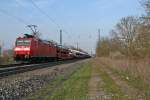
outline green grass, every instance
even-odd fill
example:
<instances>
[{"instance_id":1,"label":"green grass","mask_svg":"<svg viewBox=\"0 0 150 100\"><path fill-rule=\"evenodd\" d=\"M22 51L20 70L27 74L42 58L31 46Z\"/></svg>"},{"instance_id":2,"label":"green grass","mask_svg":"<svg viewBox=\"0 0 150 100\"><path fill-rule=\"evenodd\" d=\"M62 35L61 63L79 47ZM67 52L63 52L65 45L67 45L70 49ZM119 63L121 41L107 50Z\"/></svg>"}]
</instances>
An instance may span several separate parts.
<instances>
[{"instance_id":1,"label":"green grass","mask_svg":"<svg viewBox=\"0 0 150 100\"><path fill-rule=\"evenodd\" d=\"M86 97L88 92L88 82L90 78L91 68L91 64L89 63L87 63L83 65L82 68L72 75L69 79L65 81L63 85L52 94L52 95L45 98L47 100L85 100Z\"/></svg>"},{"instance_id":2,"label":"green grass","mask_svg":"<svg viewBox=\"0 0 150 100\"><path fill-rule=\"evenodd\" d=\"M43 88L34 95L31 97L27 99L29 100L42 100L40 99L49 100L89 100L88 96L87 95L89 91L88 86L89 80L91 77L91 71L92 63L90 62L85 63L77 66L81 66L77 68L80 68L72 74L66 79L64 77L60 77L60 76L49 84ZM108 92L109 94L113 94L113 96L111 96L112 100L128 100L128 99L122 92L120 88L115 82L107 73L104 68L105 66L98 65L97 69L99 72L100 77L101 77L104 84L101 85L103 86L99 86Z\"/></svg>"},{"instance_id":3,"label":"green grass","mask_svg":"<svg viewBox=\"0 0 150 100\"><path fill-rule=\"evenodd\" d=\"M102 79L104 83L102 87L101 85L102 88L106 89L107 92L112 94L111 98L112 96L112 100L128 100L128 99L122 92L120 88L115 82L107 73L104 69L105 68L101 66L100 68L99 66L99 69L100 73L99 71L100 76Z\"/></svg>"},{"instance_id":4,"label":"green grass","mask_svg":"<svg viewBox=\"0 0 150 100\"><path fill-rule=\"evenodd\" d=\"M66 99L73 100L71 99L75 100L74 98L76 98L76 100L84 100L86 99L81 99L87 96L86 95L88 91L88 81L90 77L91 69L91 63L87 62L88 63L82 63L84 64L77 65L78 69L79 70L73 71L73 73L69 76L68 76L66 80L66 77L62 76L60 76L51 82L40 90L30 97L25 100L42 100L40 99L49 100L68 100Z\"/></svg>"}]
</instances>

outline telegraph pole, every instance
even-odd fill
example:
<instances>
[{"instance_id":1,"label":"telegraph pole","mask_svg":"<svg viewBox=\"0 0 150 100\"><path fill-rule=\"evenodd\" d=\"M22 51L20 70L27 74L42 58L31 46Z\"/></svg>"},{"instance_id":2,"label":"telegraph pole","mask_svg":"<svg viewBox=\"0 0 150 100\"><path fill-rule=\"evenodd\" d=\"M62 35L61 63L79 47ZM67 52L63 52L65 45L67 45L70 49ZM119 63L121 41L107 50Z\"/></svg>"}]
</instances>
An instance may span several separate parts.
<instances>
[{"instance_id":1,"label":"telegraph pole","mask_svg":"<svg viewBox=\"0 0 150 100\"><path fill-rule=\"evenodd\" d=\"M91 57L93 54L92 49L91 51Z\"/></svg>"},{"instance_id":2,"label":"telegraph pole","mask_svg":"<svg viewBox=\"0 0 150 100\"><path fill-rule=\"evenodd\" d=\"M77 41L77 50L79 50L79 43Z\"/></svg>"},{"instance_id":3,"label":"telegraph pole","mask_svg":"<svg viewBox=\"0 0 150 100\"><path fill-rule=\"evenodd\" d=\"M100 33L101 33L99 28L98 31L98 40L100 43Z\"/></svg>"},{"instance_id":4,"label":"telegraph pole","mask_svg":"<svg viewBox=\"0 0 150 100\"><path fill-rule=\"evenodd\" d=\"M3 55L3 48L4 44L3 41L0 41L0 57L4 56Z\"/></svg>"},{"instance_id":5,"label":"telegraph pole","mask_svg":"<svg viewBox=\"0 0 150 100\"><path fill-rule=\"evenodd\" d=\"M0 58L2 55L2 46L0 42Z\"/></svg>"},{"instance_id":6,"label":"telegraph pole","mask_svg":"<svg viewBox=\"0 0 150 100\"><path fill-rule=\"evenodd\" d=\"M60 30L60 44L62 47L62 30Z\"/></svg>"}]
</instances>

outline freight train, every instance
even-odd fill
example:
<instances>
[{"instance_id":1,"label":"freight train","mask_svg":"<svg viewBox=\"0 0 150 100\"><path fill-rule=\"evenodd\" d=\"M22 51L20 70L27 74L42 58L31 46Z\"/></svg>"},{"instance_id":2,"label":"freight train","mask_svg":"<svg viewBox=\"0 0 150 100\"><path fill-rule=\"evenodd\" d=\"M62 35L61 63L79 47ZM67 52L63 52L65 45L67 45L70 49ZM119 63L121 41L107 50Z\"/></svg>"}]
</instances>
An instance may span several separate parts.
<instances>
[{"instance_id":1,"label":"freight train","mask_svg":"<svg viewBox=\"0 0 150 100\"><path fill-rule=\"evenodd\" d=\"M14 60L17 61L25 61L23 62L27 61L30 62L48 61L63 60L74 59L77 58L75 59L87 58L91 56L88 53L79 51L78 50L74 50L70 48L65 47L61 45L58 45L58 44L51 41L49 41L43 40L33 35L28 34L24 34L24 36L22 37L18 37L16 40L14 51Z\"/></svg>"}]
</instances>

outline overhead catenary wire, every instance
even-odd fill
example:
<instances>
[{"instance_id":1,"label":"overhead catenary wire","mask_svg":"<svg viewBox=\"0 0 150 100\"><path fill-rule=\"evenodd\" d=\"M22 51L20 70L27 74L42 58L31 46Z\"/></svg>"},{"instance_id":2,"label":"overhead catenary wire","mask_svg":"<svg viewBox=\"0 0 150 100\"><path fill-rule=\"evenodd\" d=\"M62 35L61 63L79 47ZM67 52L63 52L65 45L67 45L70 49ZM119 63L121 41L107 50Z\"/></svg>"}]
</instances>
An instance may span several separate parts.
<instances>
[{"instance_id":1,"label":"overhead catenary wire","mask_svg":"<svg viewBox=\"0 0 150 100\"><path fill-rule=\"evenodd\" d=\"M21 4L22 3L18 0L12 0L15 1L13 2L17 4L15 5L19 5L17 6L25 9L27 8L23 6L25 5Z\"/></svg>"},{"instance_id":2,"label":"overhead catenary wire","mask_svg":"<svg viewBox=\"0 0 150 100\"><path fill-rule=\"evenodd\" d=\"M14 0L18 6L22 5L17 1L19 0Z\"/></svg>"},{"instance_id":3,"label":"overhead catenary wire","mask_svg":"<svg viewBox=\"0 0 150 100\"><path fill-rule=\"evenodd\" d=\"M12 14L11 14L4 10L0 9L0 13L1 13L7 16L17 20L19 22L25 25L27 25L27 22L21 18L18 17Z\"/></svg>"},{"instance_id":4,"label":"overhead catenary wire","mask_svg":"<svg viewBox=\"0 0 150 100\"><path fill-rule=\"evenodd\" d=\"M61 29L60 25L57 23L56 23L54 19L50 17L47 13L40 8L38 6L33 0L30 0L33 6L37 9L48 18L50 22L54 23L59 29Z\"/></svg>"},{"instance_id":5,"label":"overhead catenary wire","mask_svg":"<svg viewBox=\"0 0 150 100\"><path fill-rule=\"evenodd\" d=\"M42 9L33 1L35 0L30 0L30 3L41 13L46 17L48 18L51 23L55 24L58 30L61 30L68 35L68 39L72 38L71 37L69 33L70 32L68 32L63 28L61 27L64 25L62 25L59 23L60 24L56 23L56 21L50 16ZM16 3L18 5L22 7L23 7L21 3L17 0L14 0Z\"/></svg>"},{"instance_id":6,"label":"overhead catenary wire","mask_svg":"<svg viewBox=\"0 0 150 100\"><path fill-rule=\"evenodd\" d=\"M56 21L51 17L43 10L33 1L35 0L30 0L33 6L37 9L49 19L49 21L55 24L60 31L61 28L62 31L69 35L70 38L69 32L68 32L64 29L63 28L61 24L56 23Z\"/></svg>"},{"instance_id":7,"label":"overhead catenary wire","mask_svg":"<svg viewBox=\"0 0 150 100\"><path fill-rule=\"evenodd\" d=\"M56 23L54 19L50 17L47 13L40 8L38 6L33 0L30 0L30 3L40 12L48 18L50 22L55 24L59 30L60 29L61 29L60 25ZM22 7L23 7L21 3L17 0L14 0L16 3L18 5ZM24 6L24 8L25 8L25 7Z\"/></svg>"},{"instance_id":8,"label":"overhead catenary wire","mask_svg":"<svg viewBox=\"0 0 150 100\"><path fill-rule=\"evenodd\" d=\"M38 6L34 1L35 0L30 0L30 1L35 8L37 9L44 15L49 19L49 21L55 24L60 31L61 28L63 32L67 34L68 34L68 39L69 38L71 37L69 34L69 32L68 32L60 26L63 26L55 22L55 20L49 16L46 12L39 7ZM8 12L8 11L1 9L0 8L0 13L1 13L16 20L21 23L25 25L25 26L29 24L28 22L21 18L13 14ZM23 7L19 1L15 0L14 0L16 4L17 5Z\"/></svg>"}]
</instances>

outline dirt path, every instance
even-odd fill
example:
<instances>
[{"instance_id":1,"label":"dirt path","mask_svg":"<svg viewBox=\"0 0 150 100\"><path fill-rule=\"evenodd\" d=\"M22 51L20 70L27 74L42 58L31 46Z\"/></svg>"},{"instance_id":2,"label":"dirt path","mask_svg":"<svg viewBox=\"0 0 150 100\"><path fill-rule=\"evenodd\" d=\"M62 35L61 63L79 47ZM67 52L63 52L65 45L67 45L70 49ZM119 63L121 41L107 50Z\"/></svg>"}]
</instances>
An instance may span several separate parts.
<instances>
[{"instance_id":1,"label":"dirt path","mask_svg":"<svg viewBox=\"0 0 150 100\"><path fill-rule=\"evenodd\" d=\"M140 91L139 91L135 88L130 86L126 81L120 78L121 77L113 73L113 71L106 66L100 61L96 61L94 59L91 67L92 67L91 77L89 81L89 91L88 95L90 98L90 100L112 100L113 96L112 95L116 96L116 98L118 94L119 95L119 99L118 100L122 99L124 100L128 99L126 100L141 100L140 95L141 97Z\"/></svg>"},{"instance_id":2,"label":"dirt path","mask_svg":"<svg viewBox=\"0 0 150 100\"><path fill-rule=\"evenodd\" d=\"M139 90L135 88L130 86L129 84L128 86L128 83L120 78L120 76L117 76L119 75L113 73L110 69L106 68L105 69L105 70L108 74L116 83L120 88L122 91L129 99L134 100L141 100L142 98L141 99L142 95L140 91L137 91Z\"/></svg>"},{"instance_id":3,"label":"dirt path","mask_svg":"<svg viewBox=\"0 0 150 100\"><path fill-rule=\"evenodd\" d=\"M108 96L103 88L101 87L104 83L101 78L97 67L98 66L92 65L92 68L91 77L89 81L89 91L88 95L90 99L91 100L111 100L109 96L108 98Z\"/></svg>"},{"instance_id":4,"label":"dirt path","mask_svg":"<svg viewBox=\"0 0 150 100\"><path fill-rule=\"evenodd\" d=\"M99 61L96 61L97 65L101 66L101 70L102 70L107 73L107 74L115 83L119 88L125 97L126 97L130 100L143 100L143 96L142 92L137 89L133 87L129 84L125 80L121 78L121 76L116 73L113 73L113 69L109 68L111 67L111 65L109 66L108 67L106 63L105 65L102 61L101 63L101 60L97 60ZM128 80L128 77L127 78Z\"/></svg>"}]
</instances>

